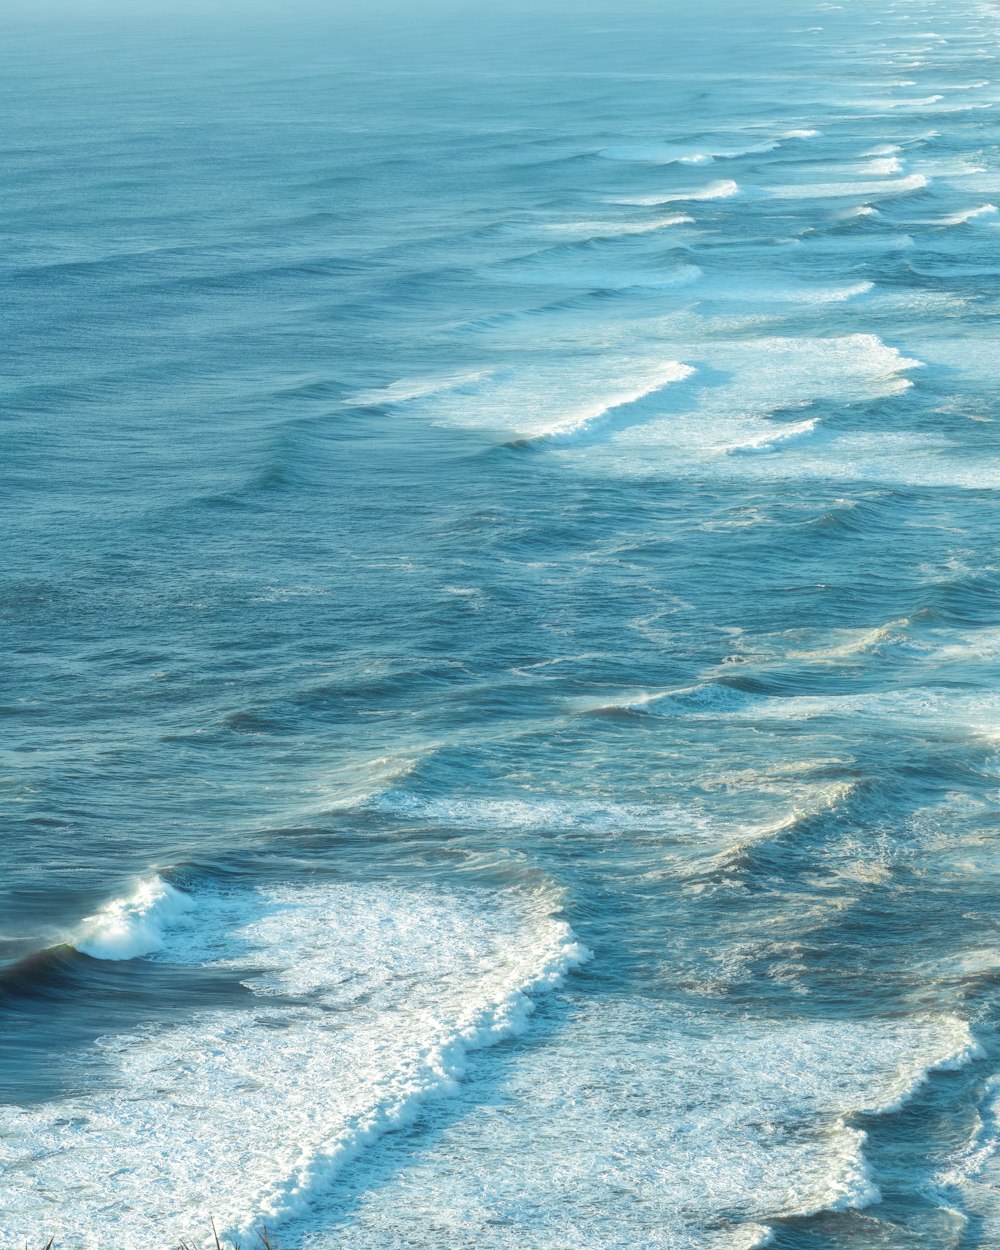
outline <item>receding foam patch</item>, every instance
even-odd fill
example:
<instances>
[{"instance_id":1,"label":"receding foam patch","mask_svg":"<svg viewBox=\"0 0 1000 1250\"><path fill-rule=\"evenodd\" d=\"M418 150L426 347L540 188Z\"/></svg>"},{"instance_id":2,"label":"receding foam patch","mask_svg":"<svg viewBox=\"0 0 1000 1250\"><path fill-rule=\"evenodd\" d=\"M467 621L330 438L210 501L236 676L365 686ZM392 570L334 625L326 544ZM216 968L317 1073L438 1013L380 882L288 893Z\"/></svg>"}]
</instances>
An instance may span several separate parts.
<instances>
[{"instance_id":1,"label":"receding foam patch","mask_svg":"<svg viewBox=\"0 0 1000 1250\"><path fill-rule=\"evenodd\" d=\"M973 1216L982 1244L995 1243L1000 1236L1000 1076L994 1075L986 1080L979 1108L977 1129L971 1140L955 1153L933 1179L936 1196L941 1205L958 1204L965 1222Z\"/></svg>"},{"instance_id":2,"label":"receding foam patch","mask_svg":"<svg viewBox=\"0 0 1000 1250\"><path fill-rule=\"evenodd\" d=\"M16 1242L52 1235L84 1250L160 1250L184 1237L202 1238L211 1217L227 1235L246 1237L261 1220L271 1225L306 1211L352 1161L386 1132L411 1122L425 1103L458 1087L470 1052L523 1030L537 997L588 955L543 900L526 896L338 884L195 892L184 909L164 904L179 892L152 881L122 907L109 906L102 915L126 914L132 936L155 927L159 961L232 970L252 993L250 1009L199 1013L185 1020L103 1039L98 1043L108 1066L108 1079L88 1095L41 1107L0 1109L4 1169L0 1175L4 1233ZM119 959L128 936L116 922L112 946L89 930L81 944Z\"/></svg>"},{"instance_id":3,"label":"receding foam patch","mask_svg":"<svg viewBox=\"0 0 1000 1250\"><path fill-rule=\"evenodd\" d=\"M463 1099L463 1113L406 1154L404 1168L391 1159L361 1176L349 1219L308 1237L309 1250L400 1250L429 1241L439 1250L475 1245L486 1250L551 1250L555 1246L599 1247L603 1250L691 1250L764 1244L773 1218L868 1206L880 1198L865 1153L865 1134L848 1121L852 1112L884 1112L904 1102L935 1067L957 1067L978 1053L965 1022L949 1016L863 1021L758 1019L725 1015L611 994L578 1008L568 1022L508 1065L500 1091L490 1098Z\"/></svg>"},{"instance_id":4,"label":"receding foam patch","mask_svg":"<svg viewBox=\"0 0 1000 1250\"><path fill-rule=\"evenodd\" d=\"M786 723L839 715L849 717L856 723L866 717L877 723L897 721L910 725L922 722L927 725L950 726L958 725L985 736L995 735L1000 724L1000 694L980 692L965 695L949 690L907 689L852 694L777 696L744 696L744 703L726 700L726 710L736 716L747 715L759 722L774 720ZM691 688L699 700L710 701L718 687L710 683Z\"/></svg>"}]
</instances>

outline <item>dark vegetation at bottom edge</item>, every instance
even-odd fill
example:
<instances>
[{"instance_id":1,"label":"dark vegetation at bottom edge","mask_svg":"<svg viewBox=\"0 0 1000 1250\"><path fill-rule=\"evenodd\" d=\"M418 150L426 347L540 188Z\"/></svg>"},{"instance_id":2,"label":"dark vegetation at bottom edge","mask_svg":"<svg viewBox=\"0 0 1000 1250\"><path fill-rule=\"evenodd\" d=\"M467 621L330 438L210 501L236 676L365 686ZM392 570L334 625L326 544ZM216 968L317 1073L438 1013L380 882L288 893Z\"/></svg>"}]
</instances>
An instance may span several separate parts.
<instances>
[{"instance_id":1,"label":"dark vegetation at bottom edge","mask_svg":"<svg viewBox=\"0 0 1000 1250\"><path fill-rule=\"evenodd\" d=\"M226 1243L221 1241L213 1220L211 1224L213 1239L212 1250L280 1250L279 1246L271 1238L266 1226L262 1226L250 1243L239 1243L231 1241ZM181 1240L175 1250L201 1250L197 1243ZM51 1237L41 1248L41 1250L59 1250L55 1237ZM29 1250L26 1242L24 1250Z\"/></svg>"}]
</instances>

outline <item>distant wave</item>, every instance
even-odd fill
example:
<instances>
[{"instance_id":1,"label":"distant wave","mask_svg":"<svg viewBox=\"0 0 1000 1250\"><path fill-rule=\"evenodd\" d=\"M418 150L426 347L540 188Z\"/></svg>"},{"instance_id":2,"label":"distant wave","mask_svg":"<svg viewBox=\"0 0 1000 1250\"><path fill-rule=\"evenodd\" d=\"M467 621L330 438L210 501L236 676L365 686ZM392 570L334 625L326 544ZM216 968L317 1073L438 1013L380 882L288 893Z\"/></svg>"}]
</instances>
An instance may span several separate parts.
<instances>
[{"instance_id":1,"label":"distant wave","mask_svg":"<svg viewBox=\"0 0 1000 1250\"><path fill-rule=\"evenodd\" d=\"M720 147L709 144L685 146L650 143L604 149L598 154L605 159L665 165L677 163L695 165L712 163L717 159L734 159L742 156L767 153L776 150L781 142L778 138L742 147Z\"/></svg>"},{"instance_id":2,"label":"distant wave","mask_svg":"<svg viewBox=\"0 0 1000 1250\"><path fill-rule=\"evenodd\" d=\"M939 220L938 224L945 226L957 226L971 223L984 218L994 219L999 211L997 207L989 202L978 207L958 212Z\"/></svg>"},{"instance_id":3,"label":"distant wave","mask_svg":"<svg viewBox=\"0 0 1000 1250\"><path fill-rule=\"evenodd\" d=\"M695 368L678 360L658 361L611 356L606 359L581 358L578 369L560 361L555 368L540 366L534 371L491 371L480 383L449 390L429 391L413 396L414 412L437 424L489 431L498 441L510 447L524 447L546 443L568 443L600 436L647 419L659 393L694 376Z\"/></svg>"},{"instance_id":4,"label":"distant wave","mask_svg":"<svg viewBox=\"0 0 1000 1250\"><path fill-rule=\"evenodd\" d=\"M811 304L840 303L869 294L874 288L872 281L862 281L835 287L789 283L785 285L776 282L760 281L754 284L752 297L761 303L784 302ZM706 293L706 297L738 302L746 299L750 293L747 288L737 283L719 280Z\"/></svg>"},{"instance_id":5,"label":"distant wave","mask_svg":"<svg viewBox=\"0 0 1000 1250\"><path fill-rule=\"evenodd\" d=\"M387 385L358 393L344 401L345 404L369 406L396 404L457 390L490 377L490 370L478 370L423 378L401 379Z\"/></svg>"},{"instance_id":6,"label":"distant wave","mask_svg":"<svg viewBox=\"0 0 1000 1250\"><path fill-rule=\"evenodd\" d=\"M856 783L849 781L836 781L816 786L788 813L773 821L741 830L739 836L722 850L695 861L687 871L691 878L701 880L731 880L738 875L753 875L755 857L762 851L773 850L775 846L798 840L807 835L817 821L842 812L857 790Z\"/></svg>"},{"instance_id":7,"label":"distant wave","mask_svg":"<svg viewBox=\"0 0 1000 1250\"><path fill-rule=\"evenodd\" d=\"M731 142L720 139L693 140L685 144L655 142L605 148L598 154L605 159L665 165L675 163L697 165L709 164L717 160L730 160L746 156L761 155L775 151L786 141L811 139L821 132L808 128L796 128L749 143L736 139Z\"/></svg>"},{"instance_id":8,"label":"distant wave","mask_svg":"<svg viewBox=\"0 0 1000 1250\"><path fill-rule=\"evenodd\" d=\"M888 641L900 638L910 623L907 618L901 618L870 629L835 631L840 637L829 645L800 650L790 649L787 654L789 659L803 659L827 663L840 661L846 658L880 651Z\"/></svg>"},{"instance_id":9,"label":"distant wave","mask_svg":"<svg viewBox=\"0 0 1000 1250\"><path fill-rule=\"evenodd\" d=\"M900 173L904 167L903 162L896 156L871 160L865 167L865 173L871 175L879 177L888 176Z\"/></svg>"},{"instance_id":10,"label":"distant wave","mask_svg":"<svg viewBox=\"0 0 1000 1250\"><path fill-rule=\"evenodd\" d=\"M720 714L744 709L748 703L754 702L757 696L728 685L710 681L689 686L659 691L625 692L616 696L580 703L575 710L592 715L606 715L625 711L645 714L668 715L686 712Z\"/></svg>"},{"instance_id":11,"label":"distant wave","mask_svg":"<svg viewBox=\"0 0 1000 1250\"><path fill-rule=\"evenodd\" d=\"M551 227L555 231L562 233L578 234L588 241L596 241L634 235L653 233L679 225L693 223L694 218L686 214L675 213L668 216L645 222L615 222L601 221L564 223Z\"/></svg>"},{"instance_id":12,"label":"distant wave","mask_svg":"<svg viewBox=\"0 0 1000 1250\"><path fill-rule=\"evenodd\" d=\"M925 188L928 184L928 178L921 174L914 174L902 178L876 182L851 181L847 182L808 184L796 184L769 188L767 193L773 198L780 199L840 198L852 196L867 198L907 194Z\"/></svg>"},{"instance_id":13,"label":"distant wave","mask_svg":"<svg viewBox=\"0 0 1000 1250\"><path fill-rule=\"evenodd\" d=\"M877 503L870 500L861 500L844 497L837 499L823 509L819 514L805 522L806 526L847 534L865 533L876 528L881 518L881 512Z\"/></svg>"},{"instance_id":14,"label":"distant wave","mask_svg":"<svg viewBox=\"0 0 1000 1250\"><path fill-rule=\"evenodd\" d=\"M630 267L621 266L609 268L594 263L594 257L578 256L575 264L559 264L560 252L565 257L572 245L562 245L504 262L504 276L508 281L533 285L578 287L583 289L625 292L629 290L682 288L692 285L702 277L703 270L696 264L686 263L657 267L637 263Z\"/></svg>"},{"instance_id":15,"label":"distant wave","mask_svg":"<svg viewBox=\"0 0 1000 1250\"><path fill-rule=\"evenodd\" d=\"M705 187L688 191L640 197L624 198L616 200L617 203L652 207L669 203L690 201L695 202L729 198L738 194L740 189L739 185L736 181L727 179L714 182Z\"/></svg>"},{"instance_id":16,"label":"distant wave","mask_svg":"<svg viewBox=\"0 0 1000 1250\"><path fill-rule=\"evenodd\" d=\"M987 172L987 167L980 162L970 160L964 157L946 156L937 157L925 156L914 162L918 172L925 173L928 177L945 179L972 178Z\"/></svg>"},{"instance_id":17,"label":"distant wave","mask_svg":"<svg viewBox=\"0 0 1000 1250\"><path fill-rule=\"evenodd\" d=\"M569 706L571 711L577 714L614 716L622 713L643 712L651 708L661 700L668 696L668 692L642 690L638 691L623 691L600 696L573 700Z\"/></svg>"},{"instance_id":18,"label":"distant wave","mask_svg":"<svg viewBox=\"0 0 1000 1250\"><path fill-rule=\"evenodd\" d=\"M675 361L669 361L648 380L632 390L601 398L557 420L550 425L539 428L524 436L517 442L567 441L585 432L592 432L597 425L622 414L623 410L675 383L680 382L694 375L695 369L691 366Z\"/></svg>"}]
</instances>

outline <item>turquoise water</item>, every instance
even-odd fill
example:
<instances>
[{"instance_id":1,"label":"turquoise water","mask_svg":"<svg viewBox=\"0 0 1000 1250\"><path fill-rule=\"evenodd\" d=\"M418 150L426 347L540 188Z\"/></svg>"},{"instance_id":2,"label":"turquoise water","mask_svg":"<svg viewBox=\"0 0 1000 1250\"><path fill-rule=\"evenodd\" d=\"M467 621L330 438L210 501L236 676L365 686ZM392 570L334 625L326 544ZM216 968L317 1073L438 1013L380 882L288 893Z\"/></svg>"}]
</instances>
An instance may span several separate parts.
<instances>
[{"instance_id":1,"label":"turquoise water","mask_svg":"<svg viewBox=\"0 0 1000 1250\"><path fill-rule=\"evenodd\" d=\"M997 559L996 290L1000 234L1000 17L988 4L673 0L668 4L337 11L4 13L3 242L4 859L0 869L0 1246L57 1240L67 1250L157 1250L267 1224L287 1250L702 1250L993 1247L1000 1238L997 1102L1000 569Z\"/></svg>"}]
</instances>

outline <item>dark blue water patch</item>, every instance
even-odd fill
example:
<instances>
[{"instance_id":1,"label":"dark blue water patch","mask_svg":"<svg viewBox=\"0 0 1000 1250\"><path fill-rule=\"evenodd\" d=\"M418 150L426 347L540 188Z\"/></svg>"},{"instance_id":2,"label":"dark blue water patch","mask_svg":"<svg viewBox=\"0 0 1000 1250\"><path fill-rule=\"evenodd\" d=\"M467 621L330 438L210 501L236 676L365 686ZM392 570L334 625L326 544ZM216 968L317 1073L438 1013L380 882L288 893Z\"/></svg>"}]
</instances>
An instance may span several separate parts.
<instances>
[{"instance_id":1,"label":"dark blue water patch","mask_svg":"<svg viewBox=\"0 0 1000 1250\"><path fill-rule=\"evenodd\" d=\"M65 946L32 954L0 970L0 1071L17 1074L17 1091L6 1087L5 1094L26 1106L79 1095L108 1076L101 1053L94 1045L103 1035L130 1032L137 1027L168 1027L170 1022L195 1010L245 1010L254 996L240 982L239 969L179 968L143 960L116 962L93 959Z\"/></svg>"},{"instance_id":2,"label":"dark blue water patch","mask_svg":"<svg viewBox=\"0 0 1000 1250\"><path fill-rule=\"evenodd\" d=\"M774 1244L792 1250L861 1244L899 1246L932 1244L946 1246L984 1246L981 1222L975 1215L970 1219L953 1208L949 1209L934 1176L946 1166L976 1130L988 1059L984 1058L958 1071L933 1071L907 1104L889 1115L852 1117L852 1123L866 1134L865 1155L882 1198L877 1207L866 1212L824 1212L806 1219L776 1220ZM982 1029L981 1036L988 1038L989 1029ZM923 1178L914 1186L914 1177Z\"/></svg>"},{"instance_id":3,"label":"dark blue water patch","mask_svg":"<svg viewBox=\"0 0 1000 1250\"><path fill-rule=\"evenodd\" d=\"M967 572L940 581L934 588L923 610L930 619L952 624L982 627L994 627L1000 620L1000 572L987 568L980 572Z\"/></svg>"}]
</instances>

